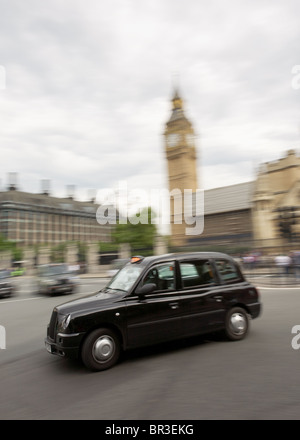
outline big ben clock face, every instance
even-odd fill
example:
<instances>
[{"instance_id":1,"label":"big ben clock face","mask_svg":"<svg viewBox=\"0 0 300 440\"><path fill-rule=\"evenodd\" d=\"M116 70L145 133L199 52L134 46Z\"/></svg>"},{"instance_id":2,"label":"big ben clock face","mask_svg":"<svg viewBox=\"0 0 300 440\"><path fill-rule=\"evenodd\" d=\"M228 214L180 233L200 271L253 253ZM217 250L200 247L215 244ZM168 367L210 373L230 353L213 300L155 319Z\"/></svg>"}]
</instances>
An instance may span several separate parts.
<instances>
[{"instance_id":1,"label":"big ben clock face","mask_svg":"<svg viewBox=\"0 0 300 440\"><path fill-rule=\"evenodd\" d=\"M179 140L179 134L173 133L171 134L169 134L167 138L167 144L169 147L173 147L177 145Z\"/></svg>"},{"instance_id":2,"label":"big ben clock face","mask_svg":"<svg viewBox=\"0 0 300 440\"><path fill-rule=\"evenodd\" d=\"M192 134L187 134L186 137L187 145L189 146L193 146L194 144L194 135Z\"/></svg>"}]
</instances>

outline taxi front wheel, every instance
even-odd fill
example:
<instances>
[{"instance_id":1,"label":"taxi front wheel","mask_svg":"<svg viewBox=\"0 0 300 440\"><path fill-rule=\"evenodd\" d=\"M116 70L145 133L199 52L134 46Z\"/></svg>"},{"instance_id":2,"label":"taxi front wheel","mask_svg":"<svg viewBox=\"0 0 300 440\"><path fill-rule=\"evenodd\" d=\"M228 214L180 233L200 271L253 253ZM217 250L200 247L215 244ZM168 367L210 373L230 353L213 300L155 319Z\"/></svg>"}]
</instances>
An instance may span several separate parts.
<instances>
[{"instance_id":1,"label":"taxi front wheel","mask_svg":"<svg viewBox=\"0 0 300 440\"><path fill-rule=\"evenodd\" d=\"M82 360L87 368L93 371L101 371L110 368L116 364L119 358L120 354L120 342L116 334L112 330L104 328L100 328L90 333L86 338L83 344L81 354Z\"/></svg>"},{"instance_id":2,"label":"taxi front wheel","mask_svg":"<svg viewBox=\"0 0 300 440\"><path fill-rule=\"evenodd\" d=\"M225 326L225 334L228 339L233 341L235 340L239 340L243 339L246 335L248 331L249 325L249 318L247 313L244 308L238 307L234 307L229 310L226 317Z\"/></svg>"}]
</instances>

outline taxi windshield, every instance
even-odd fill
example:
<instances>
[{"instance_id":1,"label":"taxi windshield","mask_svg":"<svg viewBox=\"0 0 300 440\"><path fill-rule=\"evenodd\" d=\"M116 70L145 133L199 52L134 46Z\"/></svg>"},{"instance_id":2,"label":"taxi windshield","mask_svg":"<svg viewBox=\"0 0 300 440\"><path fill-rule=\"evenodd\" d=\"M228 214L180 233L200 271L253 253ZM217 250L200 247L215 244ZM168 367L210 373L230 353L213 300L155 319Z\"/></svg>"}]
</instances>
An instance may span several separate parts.
<instances>
[{"instance_id":1,"label":"taxi windshield","mask_svg":"<svg viewBox=\"0 0 300 440\"><path fill-rule=\"evenodd\" d=\"M143 269L143 267L132 264L128 264L121 269L112 279L105 287L114 290L120 290L128 292L134 284L140 275Z\"/></svg>"}]
</instances>

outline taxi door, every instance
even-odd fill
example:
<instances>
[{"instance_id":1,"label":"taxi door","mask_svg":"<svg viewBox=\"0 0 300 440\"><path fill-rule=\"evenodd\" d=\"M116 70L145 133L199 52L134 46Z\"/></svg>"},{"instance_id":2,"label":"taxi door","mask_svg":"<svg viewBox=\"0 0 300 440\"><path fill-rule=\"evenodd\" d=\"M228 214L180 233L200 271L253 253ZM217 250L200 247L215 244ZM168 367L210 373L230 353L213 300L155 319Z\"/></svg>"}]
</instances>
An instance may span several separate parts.
<instances>
[{"instance_id":1,"label":"taxi door","mask_svg":"<svg viewBox=\"0 0 300 440\"><path fill-rule=\"evenodd\" d=\"M214 267L208 259L191 260L181 261L179 263L181 278L181 289L180 291L182 312L182 331L185 336L191 336L216 330L223 327L224 323L226 310L223 295L224 287L219 285L215 272Z\"/></svg>"},{"instance_id":2,"label":"taxi door","mask_svg":"<svg viewBox=\"0 0 300 440\"><path fill-rule=\"evenodd\" d=\"M127 315L127 343L128 347L135 347L163 342L169 340L178 338L181 334L181 315L180 298L176 289L176 269L174 261L153 265L145 274L138 287L126 300ZM154 290L149 293L139 295L137 290L147 284L151 284L156 286Z\"/></svg>"}]
</instances>

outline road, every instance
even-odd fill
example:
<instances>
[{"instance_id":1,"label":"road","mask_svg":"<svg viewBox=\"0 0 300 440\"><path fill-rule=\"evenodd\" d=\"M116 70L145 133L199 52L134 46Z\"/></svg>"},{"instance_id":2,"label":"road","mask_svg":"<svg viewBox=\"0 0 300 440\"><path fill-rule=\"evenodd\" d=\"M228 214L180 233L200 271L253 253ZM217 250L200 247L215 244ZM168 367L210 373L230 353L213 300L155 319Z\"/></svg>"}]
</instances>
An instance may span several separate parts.
<instances>
[{"instance_id":1,"label":"road","mask_svg":"<svg viewBox=\"0 0 300 440\"><path fill-rule=\"evenodd\" d=\"M244 341L228 342L216 337L196 338L125 353L120 363L112 369L98 373L92 373L86 370L80 362L62 359L47 353L43 342L52 309L56 304L96 291L104 284L105 280L97 279L82 279L76 294L63 297L46 297L35 294L33 281L27 277L16 280L19 287L19 293L12 299L0 299L0 324L6 327L6 349L0 350L0 420L58 420L62 419L77 420L219 420L300 419L300 350L292 349L292 327L300 324L300 289L260 289L263 306L262 317L252 321L250 333Z\"/></svg>"}]
</instances>

